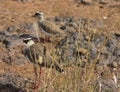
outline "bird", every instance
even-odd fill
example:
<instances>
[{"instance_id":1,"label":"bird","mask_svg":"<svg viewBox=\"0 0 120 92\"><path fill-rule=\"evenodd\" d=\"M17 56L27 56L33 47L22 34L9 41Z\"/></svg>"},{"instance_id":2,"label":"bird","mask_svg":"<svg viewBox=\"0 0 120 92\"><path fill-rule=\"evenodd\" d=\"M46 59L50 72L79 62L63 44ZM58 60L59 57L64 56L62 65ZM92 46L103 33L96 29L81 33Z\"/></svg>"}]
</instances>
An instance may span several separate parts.
<instances>
[{"instance_id":1,"label":"bird","mask_svg":"<svg viewBox=\"0 0 120 92\"><path fill-rule=\"evenodd\" d=\"M54 62L54 63L50 60L46 61L45 58L47 58L46 55L46 50L45 46L41 45L43 44L38 43L37 44L33 38L28 38L30 37L23 39L23 41L25 44L26 48L24 52L24 55L27 56L28 59L32 62L33 62L35 75L36 76L35 81L34 89L35 88L36 89L37 75L37 65L39 65L39 70L40 68L39 73L40 77L41 75L42 69L41 71L42 67L41 69L42 66L51 67L52 64L54 68L55 67L56 70L61 73L65 71L57 64L59 63Z\"/></svg>"},{"instance_id":2,"label":"bird","mask_svg":"<svg viewBox=\"0 0 120 92\"><path fill-rule=\"evenodd\" d=\"M66 36L66 33L62 30L56 24L45 19L43 15L45 14L39 11L38 11L33 16L34 17L37 18L38 21L37 21L37 24L36 23L34 24L34 28L35 30L38 30L38 27L39 27L42 33L44 33L46 35L52 37L58 38L58 37L65 37ZM37 27L37 26L39 26Z\"/></svg>"},{"instance_id":3,"label":"bird","mask_svg":"<svg viewBox=\"0 0 120 92\"><path fill-rule=\"evenodd\" d=\"M43 55L42 50L43 52L42 48L39 47L41 46L35 45L35 42L31 39L33 38L26 38L24 39L23 40L23 41L25 45L26 48L23 49L23 53L27 58L27 60L28 58L30 62L33 62L34 71L35 75L35 79L34 90L35 88L34 92L36 92L37 84L38 77L37 70L37 64L42 64L43 62ZM39 69L40 68L39 73L41 76L41 70L42 72L41 67L40 65ZM40 82L39 80L38 85Z\"/></svg>"}]
</instances>

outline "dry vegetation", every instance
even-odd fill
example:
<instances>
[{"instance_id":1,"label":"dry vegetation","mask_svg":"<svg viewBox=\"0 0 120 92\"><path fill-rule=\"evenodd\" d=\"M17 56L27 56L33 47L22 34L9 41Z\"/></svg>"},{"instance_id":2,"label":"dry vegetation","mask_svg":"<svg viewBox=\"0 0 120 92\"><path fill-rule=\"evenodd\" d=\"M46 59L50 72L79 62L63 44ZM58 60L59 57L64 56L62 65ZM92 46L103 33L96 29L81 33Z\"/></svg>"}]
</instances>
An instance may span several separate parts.
<instances>
[{"instance_id":1,"label":"dry vegetation","mask_svg":"<svg viewBox=\"0 0 120 92\"><path fill-rule=\"evenodd\" d=\"M106 36L104 40L100 45L98 49L97 54L93 60L94 61L90 61L88 60L89 54L89 50L91 46L91 42L90 41L91 39L95 39L94 36L97 35L101 35L105 34L102 32L98 32L98 29L97 31L98 33L96 33L91 30L89 33L88 31L89 35L88 37L89 39L87 44L88 46L89 47L87 51L84 49L80 50L81 51L86 55L83 57L88 57L85 59L80 59L80 56L78 52L78 55L77 60L73 62L77 62L80 64L78 65L73 64L67 67L64 67L65 71L64 73L60 74L54 72L53 74L52 69L49 70L49 72L43 74L42 76L44 76L41 82L40 92L74 92L112 92L116 91L118 92L120 91L118 87L117 80L116 82L117 78L116 74L118 71L116 72L116 70L112 69L112 71L107 70L109 69L105 69L104 68L96 64L101 58L101 53L104 49L107 41L111 36L112 35L111 31L108 35L104 35ZM104 85L104 84L102 83L107 81L103 79L105 78L103 77L108 78L108 81L112 81L114 87L112 88ZM54 63L57 59L56 58L60 56L57 56L57 53L53 55L53 61ZM85 66L83 67L81 67L84 60L85 64ZM108 74L106 75L102 75L103 71L106 73ZM78 30L78 32L80 35L82 31L80 30ZM79 42L79 39L76 43L77 46ZM67 44L66 47L67 49ZM78 50L79 51L79 47ZM108 68L110 69L112 68ZM67 63L67 60L66 61Z\"/></svg>"},{"instance_id":2,"label":"dry vegetation","mask_svg":"<svg viewBox=\"0 0 120 92\"><path fill-rule=\"evenodd\" d=\"M119 71L120 73L120 68L118 67L114 67L116 68L105 66L105 67L98 64L99 60L100 62L102 58L101 56L101 52L103 52L106 47L106 42L107 44L108 39L111 39L113 34L116 33L120 35L120 16L119 18L120 12L120 7L118 6L114 7L107 5L101 5L97 3L93 5L76 5L78 4L74 1L79 1L77 0L28 0L28 2L23 3L18 0L5 0L1 1L0 2L0 30L4 30L8 27L12 25L18 25L28 23L33 21L34 19L31 18L31 16L35 11L40 10L44 12L47 16L47 18L50 18L56 16L73 16L76 18L83 17L91 19L95 19L104 22L104 27L92 28L88 27L87 25L86 30L79 28L76 30L80 36L82 32L83 33L86 33L87 30L87 44L88 48L87 49L79 48L78 44L82 43L84 43L79 40L78 39L75 43L76 49L78 53L77 58L74 62L78 62L78 64L63 65L63 67L65 71L64 73L59 73L53 69L51 68L43 68L42 73L40 77L40 86L37 92L120 92L120 85L119 81L120 76ZM26 85L28 86L22 88L24 89L28 92L30 92L26 90L32 89L33 90L34 77L34 73L32 64L27 63L27 65L25 66L10 65L5 63L1 61L0 64L0 74L7 72L11 72L21 76L25 78L30 78L32 81L32 86L30 85ZM92 48L91 44L91 40L95 40L97 35L98 36L102 36L100 35L104 35L104 39L102 43L100 43L98 49L97 48L97 53L91 61L89 60L90 54L90 49ZM52 48L54 44L52 44L50 48L51 49L52 47L51 55L52 53L52 62L56 62L57 61L59 57L57 53L59 52L59 49ZM82 59L79 52L81 52L85 55ZM1 48L0 48L0 53L5 50ZM67 49L68 44L66 41L66 46L65 48ZM70 62L66 59L65 63L66 62ZM90 26L89 22L88 20L88 26L89 24ZM62 66L63 62L61 62ZM2 48L1 44L0 45ZM49 45L48 43L47 46Z\"/></svg>"}]
</instances>

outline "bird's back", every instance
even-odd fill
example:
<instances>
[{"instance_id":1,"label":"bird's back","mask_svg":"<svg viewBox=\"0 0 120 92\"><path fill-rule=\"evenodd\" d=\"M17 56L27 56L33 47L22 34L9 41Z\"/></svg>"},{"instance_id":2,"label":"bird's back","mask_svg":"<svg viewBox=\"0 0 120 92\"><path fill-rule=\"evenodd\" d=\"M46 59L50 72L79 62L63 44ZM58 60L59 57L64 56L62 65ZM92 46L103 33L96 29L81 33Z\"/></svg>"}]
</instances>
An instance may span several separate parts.
<instances>
[{"instance_id":1,"label":"bird's back","mask_svg":"<svg viewBox=\"0 0 120 92\"><path fill-rule=\"evenodd\" d=\"M46 31L46 34L53 35L53 36L56 35L60 35L61 36L66 34L58 27L58 26L51 22L46 20L45 20L41 22L39 22L40 29L41 27L45 33Z\"/></svg>"}]
</instances>

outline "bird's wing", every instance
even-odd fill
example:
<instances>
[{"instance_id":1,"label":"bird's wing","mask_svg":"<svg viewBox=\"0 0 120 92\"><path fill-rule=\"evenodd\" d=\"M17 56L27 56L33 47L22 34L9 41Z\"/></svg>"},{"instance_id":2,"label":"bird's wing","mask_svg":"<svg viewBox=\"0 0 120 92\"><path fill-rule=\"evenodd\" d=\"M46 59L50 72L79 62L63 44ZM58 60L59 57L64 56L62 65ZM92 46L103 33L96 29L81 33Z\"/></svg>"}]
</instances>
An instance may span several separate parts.
<instances>
[{"instance_id":1,"label":"bird's wing","mask_svg":"<svg viewBox=\"0 0 120 92\"><path fill-rule=\"evenodd\" d=\"M40 45L34 44L28 49L28 57L32 62L36 63L40 63L41 65L41 62L44 62L40 60L42 59L40 58L44 57L43 54L43 49Z\"/></svg>"},{"instance_id":2,"label":"bird's wing","mask_svg":"<svg viewBox=\"0 0 120 92\"><path fill-rule=\"evenodd\" d=\"M58 26L51 22L47 21L44 21L39 23L41 25L39 25L45 32L55 35L53 34L58 34L63 33L61 29L60 31L60 28Z\"/></svg>"}]
</instances>

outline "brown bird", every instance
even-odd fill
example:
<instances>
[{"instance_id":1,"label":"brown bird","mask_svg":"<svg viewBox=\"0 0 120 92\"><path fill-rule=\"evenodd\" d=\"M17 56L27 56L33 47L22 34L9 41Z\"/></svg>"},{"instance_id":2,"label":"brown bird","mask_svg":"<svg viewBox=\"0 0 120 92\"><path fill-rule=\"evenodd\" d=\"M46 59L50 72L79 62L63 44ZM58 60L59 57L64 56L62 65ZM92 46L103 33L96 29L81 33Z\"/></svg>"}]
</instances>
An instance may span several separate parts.
<instances>
[{"instance_id":1,"label":"brown bird","mask_svg":"<svg viewBox=\"0 0 120 92\"><path fill-rule=\"evenodd\" d=\"M24 55L27 56L27 57L30 61L34 63L34 69L35 75L35 79L34 90L35 88L34 92L36 91L37 85L38 76L37 71L37 64L41 65L43 62L43 56L44 58L43 51L43 47L36 45L34 41L33 42L32 38L27 38L22 41L25 43L26 47L24 51ZM40 65L39 76L40 77L42 70L41 71L41 67ZM40 82L39 80L38 85L39 87Z\"/></svg>"},{"instance_id":2,"label":"brown bird","mask_svg":"<svg viewBox=\"0 0 120 92\"><path fill-rule=\"evenodd\" d=\"M31 38L27 38L23 40L24 44L25 42L26 48L24 53L26 57L27 56L30 61L34 63L34 69L36 77L35 80L35 89L36 87L37 74L36 70L37 72L37 66L38 64L40 68L40 72L39 73L41 77L41 71L42 73L41 69L41 66L51 67L52 64L54 68L55 67L56 70L60 72L63 72L64 70L60 68L60 66L55 62L53 63L50 59L49 61L45 61L45 58L47 58L45 53L46 53L45 47L43 46L39 43L35 43L33 39Z\"/></svg>"},{"instance_id":3,"label":"brown bird","mask_svg":"<svg viewBox=\"0 0 120 92\"><path fill-rule=\"evenodd\" d=\"M38 21L36 25L35 23L34 26L36 26L36 31L38 29L37 25L38 25L40 29L42 32L43 33L48 36L59 37L65 37L66 35L66 33L62 30L55 24L54 23L44 19L43 15L45 15L41 12L36 12L34 16L35 17L39 20Z\"/></svg>"},{"instance_id":4,"label":"brown bird","mask_svg":"<svg viewBox=\"0 0 120 92\"><path fill-rule=\"evenodd\" d=\"M45 61L45 58L49 58L50 60L50 57L46 57L46 53L45 46L43 46L43 45L39 43L35 43L34 39L30 38L27 38L22 41L25 43L26 47L25 54L29 59L29 60L35 64L39 64L41 66L47 65L45 66L50 67L53 62L51 60ZM56 62L55 64L54 62L54 66L55 66L57 71L62 72L63 71ZM49 56L48 54L47 56Z\"/></svg>"}]
</instances>

